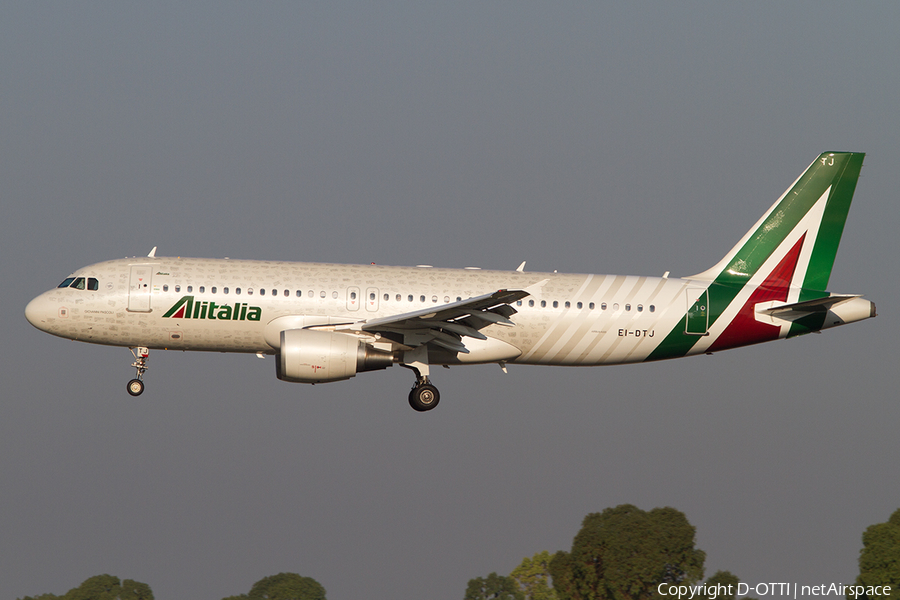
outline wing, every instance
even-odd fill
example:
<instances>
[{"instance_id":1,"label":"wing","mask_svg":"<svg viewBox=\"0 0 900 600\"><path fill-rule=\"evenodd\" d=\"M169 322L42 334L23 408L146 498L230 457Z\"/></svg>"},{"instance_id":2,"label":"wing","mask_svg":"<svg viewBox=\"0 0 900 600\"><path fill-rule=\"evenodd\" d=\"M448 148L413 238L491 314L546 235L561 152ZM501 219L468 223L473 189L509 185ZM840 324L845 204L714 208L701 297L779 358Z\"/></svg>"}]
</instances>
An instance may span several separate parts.
<instances>
[{"instance_id":1,"label":"wing","mask_svg":"<svg viewBox=\"0 0 900 600\"><path fill-rule=\"evenodd\" d=\"M377 333L399 344L411 348L427 344L432 344L454 352L469 353L463 341L464 336L484 340L488 339L480 330L490 325L515 326L509 317L517 312L510 304L529 295L529 290L501 290L493 293L415 311L338 326L334 330L346 330L367 333Z\"/></svg>"}]
</instances>

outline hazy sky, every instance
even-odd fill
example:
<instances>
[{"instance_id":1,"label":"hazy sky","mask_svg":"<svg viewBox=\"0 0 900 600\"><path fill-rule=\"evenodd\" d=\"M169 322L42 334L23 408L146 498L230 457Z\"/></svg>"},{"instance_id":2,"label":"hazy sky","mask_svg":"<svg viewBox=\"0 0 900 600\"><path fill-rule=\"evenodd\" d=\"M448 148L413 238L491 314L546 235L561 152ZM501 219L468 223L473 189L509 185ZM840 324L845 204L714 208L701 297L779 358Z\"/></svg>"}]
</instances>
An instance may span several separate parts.
<instances>
[{"instance_id":1,"label":"hazy sky","mask_svg":"<svg viewBox=\"0 0 900 600\"><path fill-rule=\"evenodd\" d=\"M895 3L804 2L555 4L518 2L464 3L0 3L0 254L4 335L0 358L0 598L69 590L91 575L108 573L149 583L159 600L243 594L261 577L288 570L318 579L332 600L379 598L458 600L472 577L507 572L536 551L569 549L584 515L623 503L676 507L697 527L697 545L707 553L706 573L728 568L746 582L850 583L855 578L862 531L900 506L897 246L900 134L900 7ZM80 266L122 256L168 255L513 269L524 259L531 270L679 276L702 271L720 258L820 152L830 150L868 152L831 280L831 291L864 294L879 306L879 318L817 335L673 362L608 368L468 367L433 372L443 402L433 413L415 414L405 401L413 376L401 367L315 387L277 381L272 358L153 351L143 397L128 397L129 351L70 342L41 333L24 320L25 304Z\"/></svg>"}]
</instances>

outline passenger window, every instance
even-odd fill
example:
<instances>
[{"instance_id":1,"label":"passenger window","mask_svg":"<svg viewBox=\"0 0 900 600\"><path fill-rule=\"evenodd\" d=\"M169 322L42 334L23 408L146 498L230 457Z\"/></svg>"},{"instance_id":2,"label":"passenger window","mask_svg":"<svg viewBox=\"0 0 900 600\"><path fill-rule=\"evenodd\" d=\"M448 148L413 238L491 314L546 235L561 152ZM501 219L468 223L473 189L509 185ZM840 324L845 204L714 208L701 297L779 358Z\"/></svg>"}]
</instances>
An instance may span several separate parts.
<instances>
[{"instance_id":1,"label":"passenger window","mask_svg":"<svg viewBox=\"0 0 900 600\"><path fill-rule=\"evenodd\" d=\"M324 298L326 297L326 293L323 289L323 291L320 291L320 298Z\"/></svg>"},{"instance_id":2,"label":"passenger window","mask_svg":"<svg viewBox=\"0 0 900 600\"><path fill-rule=\"evenodd\" d=\"M655 305L650 305L649 308L650 313L655 312Z\"/></svg>"},{"instance_id":3,"label":"passenger window","mask_svg":"<svg viewBox=\"0 0 900 600\"><path fill-rule=\"evenodd\" d=\"M369 299L370 301L374 301L376 297L375 293L373 292L372 291L369 295Z\"/></svg>"},{"instance_id":4,"label":"passenger window","mask_svg":"<svg viewBox=\"0 0 900 600\"><path fill-rule=\"evenodd\" d=\"M558 304L559 305L558 301L553 301L553 308L558 308Z\"/></svg>"},{"instance_id":5,"label":"passenger window","mask_svg":"<svg viewBox=\"0 0 900 600\"><path fill-rule=\"evenodd\" d=\"M457 302L461 302L462 300L463 299L459 296L457 296L456 301ZM521 301L520 300L519 305L521 305Z\"/></svg>"},{"instance_id":6,"label":"passenger window","mask_svg":"<svg viewBox=\"0 0 900 600\"><path fill-rule=\"evenodd\" d=\"M541 302L541 307L544 308L546 307L546 302L547 301L543 300Z\"/></svg>"},{"instance_id":7,"label":"passenger window","mask_svg":"<svg viewBox=\"0 0 900 600\"><path fill-rule=\"evenodd\" d=\"M389 294L385 293L383 296L383 300L386 301L390 300L389 299Z\"/></svg>"},{"instance_id":8,"label":"passenger window","mask_svg":"<svg viewBox=\"0 0 900 600\"><path fill-rule=\"evenodd\" d=\"M571 305L570 301L566 301L564 306L568 309L569 307L570 309Z\"/></svg>"},{"instance_id":9,"label":"passenger window","mask_svg":"<svg viewBox=\"0 0 900 600\"><path fill-rule=\"evenodd\" d=\"M436 295L432 297L432 302L437 304L438 298Z\"/></svg>"},{"instance_id":10,"label":"passenger window","mask_svg":"<svg viewBox=\"0 0 900 600\"><path fill-rule=\"evenodd\" d=\"M408 300L409 302L413 302L413 295L408 295Z\"/></svg>"},{"instance_id":11,"label":"passenger window","mask_svg":"<svg viewBox=\"0 0 900 600\"><path fill-rule=\"evenodd\" d=\"M421 295L420 298L420 302L425 302L426 298L424 295Z\"/></svg>"},{"instance_id":12,"label":"passenger window","mask_svg":"<svg viewBox=\"0 0 900 600\"><path fill-rule=\"evenodd\" d=\"M247 291L248 295L253 295L253 288L248 288Z\"/></svg>"},{"instance_id":13,"label":"passenger window","mask_svg":"<svg viewBox=\"0 0 900 600\"><path fill-rule=\"evenodd\" d=\"M263 288L261 288L259 292L261 296L264 296L265 294L265 289Z\"/></svg>"},{"instance_id":14,"label":"passenger window","mask_svg":"<svg viewBox=\"0 0 900 600\"><path fill-rule=\"evenodd\" d=\"M78 277L72 285L72 287L76 289L83 290L85 289L85 278L81 277Z\"/></svg>"},{"instance_id":15,"label":"passenger window","mask_svg":"<svg viewBox=\"0 0 900 600\"><path fill-rule=\"evenodd\" d=\"M607 303L603 302L602 304L601 302L601 310L607 310Z\"/></svg>"},{"instance_id":16,"label":"passenger window","mask_svg":"<svg viewBox=\"0 0 900 600\"><path fill-rule=\"evenodd\" d=\"M205 291L205 286L200 286L199 289L199 293L204 293Z\"/></svg>"},{"instance_id":17,"label":"passenger window","mask_svg":"<svg viewBox=\"0 0 900 600\"><path fill-rule=\"evenodd\" d=\"M314 292L313 290L309 290L307 295L309 296L307 297L313 298L314 296Z\"/></svg>"},{"instance_id":18,"label":"passenger window","mask_svg":"<svg viewBox=\"0 0 900 600\"><path fill-rule=\"evenodd\" d=\"M357 296L356 292L352 290L350 296L351 300L355 300Z\"/></svg>"},{"instance_id":19,"label":"passenger window","mask_svg":"<svg viewBox=\"0 0 900 600\"><path fill-rule=\"evenodd\" d=\"M618 303L614 303L612 307L612 308L614 311L618 311L619 309L619 305Z\"/></svg>"},{"instance_id":20,"label":"passenger window","mask_svg":"<svg viewBox=\"0 0 900 600\"><path fill-rule=\"evenodd\" d=\"M444 299L444 303L449 303L450 301L450 300L449 296L445 296Z\"/></svg>"},{"instance_id":21,"label":"passenger window","mask_svg":"<svg viewBox=\"0 0 900 600\"><path fill-rule=\"evenodd\" d=\"M223 294L229 294L229 289L228 287L224 287L223 290Z\"/></svg>"},{"instance_id":22,"label":"passenger window","mask_svg":"<svg viewBox=\"0 0 900 600\"><path fill-rule=\"evenodd\" d=\"M643 305L639 304L637 306L637 310L638 312L642 312L643 310Z\"/></svg>"},{"instance_id":23,"label":"passenger window","mask_svg":"<svg viewBox=\"0 0 900 600\"><path fill-rule=\"evenodd\" d=\"M578 309L582 309L583 308L583 304L582 302L578 302L576 306L577 306Z\"/></svg>"},{"instance_id":24,"label":"passenger window","mask_svg":"<svg viewBox=\"0 0 900 600\"><path fill-rule=\"evenodd\" d=\"M590 310L594 310L595 306L595 304L596 303L593 302L589 303L589 308ZM604 304L604 308L605 310L605 306Z\"/></svg>"},{"instance_id":25,"label":"passenger window","mask_svg":"<svg viewBox=\"0 0 900 600\"><path fill-rule=\"evenodd\" d=\"M99 283L97 279L95 278L89 278L88 281L88 290L95 291L99 290Z\"/></svg>"},{"instance_id":26,"label":"passenger window","mask_svg":"<svg viewBox=\"0 0 900 600\"><path fill-rule=\"evenodd\" d=\"M285 297L289 297L290 293L291 292L287 289L284 290L284 295Z\"/></svg>"},{"instance_id":27,"label":"passenger window","mask_svg":"<svg viewBox=\"0 0 900 600\"><path fill-rule=\"evenodd\" d=\"M529 300L528 305L530 307L534 307L534 300Z\"/></svg>"},{"instance_id":28,"label":"passenger window","mask_svg":"<svg viewBox=\"0 0 900 600\"><path fill-rule=\"evenodd\" d=\"M214 294L218 293L217 292L217 287L215 286L214 285L211 289L211 293Z\"/></svg>"},{"instance_id":29,"label":"passenger window","mask_svg":"<svg viewBox=\"0 0 900 600\"><path fill-rule=\"evenodd\" d=\"M296 290L296 294L295 292L296 297L302 297L302 291L300 290Z\"/></svg>"},{"instance_id":30,"label":"passenger window","mask_svg":"<svg viewBox=\"0 0 900 600\"><path fill-rule=\"evenodd\" d=\"M397 302L399 302L403 299L402 298L401 294L396 294L396 298L395 298Z\"/></svg>"},{"instance_id":31,"label":"passenger window","mask_svg":"<svg viewBox=\"0 0 900 600\"><path fill-rule=\"evenodd\" d=\"M242 294L241 293L241 288L239 287L238 286L235 290L235 294L238 295Z\"/></svg>"},{"instance_id":32,"label":"passenger window","mask_svg":"<svg viewBox=\"0 0 900 600\"><path fill-rule=\"evenodd\" d=\"M58 285L58 288L67 288L72 284L75 279L76 278L71 277L70 278L66 278L63 282Z\"/></svg>"},{"instance_id":33,"label":"passenger window","mask_svg":"<svg viewBox=\"0 0 900 600\"><path fill-rule=\"evenodd\" d=\"M168 292L168 285L166 284L164 284L162 290L164 292ZM90 285L90 282L89 283Z\"/></svg>"},{"instance_id":34,"label":"passenger window","mask_svg":"<svg viewBox=\"0 0 900 600\"><path fill-rule=\"evenodd\" d=\"M272 289L271 292L272 296L277 296L277 289Z\"/></svg>"},{"instance_id":35,"label":"passenger window","mask_svg":"<svg viewBox=\"0 0 900 600\"><path fill-rule=\"evenodd\" d=\"M190 285L188 286L187 287L187 291L188 293L192 293L193 289L194 288Z\"/></svg>"},{"instance_id":36,"label":"passenger window","mask_svg":"<svg viewBox=\"0 0 900 600\"><path fill-rule=\"evenodd\" d=\"M176 293L180 292L180 285L176 285L175 287L175 291Z\"/></svg>"},{"instance_id":37,"label":"passenger window","mask_svg":"<svg viewBox=\"0 0 900 600\"><path fill-rule=\"evenodd\" d=\"M522 300L518 300L516 303L517 306L522 306L523 304Z\"/></svg>"},{"instance_id":38,"label":"passenger window","mask_svg":"<svg viewBox=\"0 0 900 600\"><path fill-rule=\"evenodd\" d=\"M630 311L631 309L631 305L629 304L625 304L625 311Z\"/></svg>"},{"instance_id":39,"label":"passenger window","mask_svg":"<svg viewBox=\"0 0 900 600\"><path fill-rule=\"evenodd\" d=\"M333 291L332 293L332 297L333 299L337 299L338 297L338 293L337 291Z\"/></svg>"}]
</instances>

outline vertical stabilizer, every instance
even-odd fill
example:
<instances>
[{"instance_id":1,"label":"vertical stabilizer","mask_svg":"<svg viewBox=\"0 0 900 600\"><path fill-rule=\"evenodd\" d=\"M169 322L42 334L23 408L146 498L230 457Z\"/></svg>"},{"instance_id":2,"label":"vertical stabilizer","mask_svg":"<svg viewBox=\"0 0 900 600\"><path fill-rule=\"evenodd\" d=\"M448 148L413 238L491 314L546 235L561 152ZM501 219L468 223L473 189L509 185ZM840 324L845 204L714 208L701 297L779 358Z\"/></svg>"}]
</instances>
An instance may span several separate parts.
<instances>
[{"instance_id":1,"label":"vertical stabilizer","mask_svg":"<svg viewBox=\"0 0 900 600\"><path fill-rule=\"evenodd\" d=\"M693 331L689 313L651 353L647 360L683 356L689 352L712 351L815 331L822 328L826 312L818 311L794 320L785 328L761 322L756 313L758 306L803 302L828 297L826 289L864 157L863 153L825 152L817 158L717 265L700 274L687 278L699 288L706 288L706 327ZM697 293L689 291L688 301L696 300Z\"/></svg>"},{"instance_id":2,"label":"vertical stabilizer","mask_svg":"<svg viewBox=\"0 0 900 600\"><path fill-rule=\"evenodd\" d=\"M750 280L770 257L781 248L792 247L798 240L803 239L802 248L797 265L798 273L794 280L805 290L824 291L827 285L852 198L863 162L864 153L827 152L820 155L724 258L709 270L689 278L713 281L720 284L742 285Z\"/></svg>"}]
</instances>

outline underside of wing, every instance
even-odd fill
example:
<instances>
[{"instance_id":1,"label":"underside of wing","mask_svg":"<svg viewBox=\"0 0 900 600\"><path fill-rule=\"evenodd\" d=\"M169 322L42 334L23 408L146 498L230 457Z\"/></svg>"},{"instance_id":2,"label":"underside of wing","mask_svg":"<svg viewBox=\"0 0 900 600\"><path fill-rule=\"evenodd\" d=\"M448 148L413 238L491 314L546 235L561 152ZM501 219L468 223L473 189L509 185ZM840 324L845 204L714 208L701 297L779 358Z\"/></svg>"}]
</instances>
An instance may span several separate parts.
<instances>
[{"instance_id":1,"label":"underside of wing","mask_svg":"<svg viewBox=\"0 0 900 600\"><path fill-rule=\"evenodd\" d=\"M480 330L490 325L515 326L509 318L517 312L510 304L529 295L526 290L499 290L493 293L415 311L337 326L336 330L357 331L361 333L376 334L406 348L413 348L428 344L456 353L469 354L464 338L483 340L488 339Z\"/></svg>"}]
</instances>

